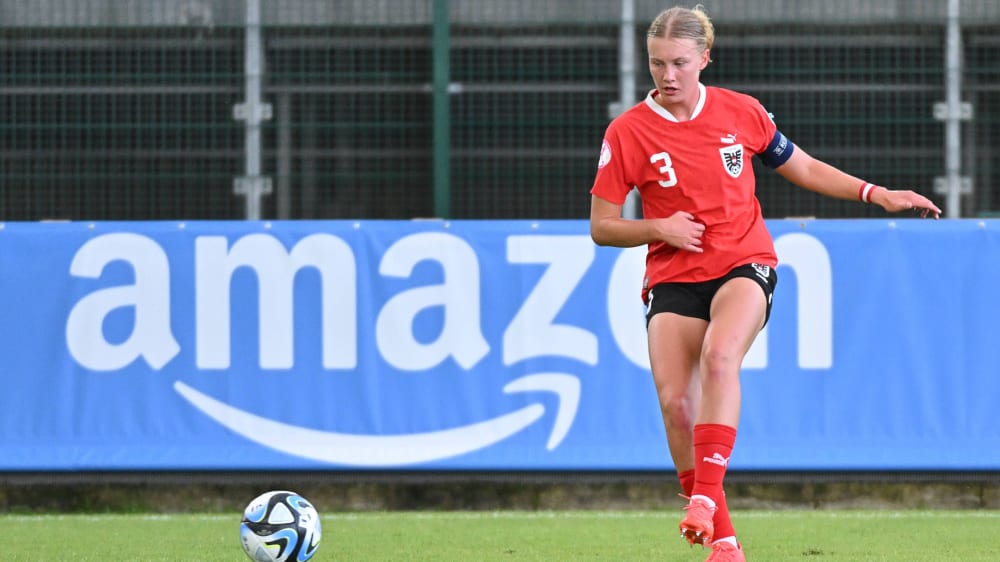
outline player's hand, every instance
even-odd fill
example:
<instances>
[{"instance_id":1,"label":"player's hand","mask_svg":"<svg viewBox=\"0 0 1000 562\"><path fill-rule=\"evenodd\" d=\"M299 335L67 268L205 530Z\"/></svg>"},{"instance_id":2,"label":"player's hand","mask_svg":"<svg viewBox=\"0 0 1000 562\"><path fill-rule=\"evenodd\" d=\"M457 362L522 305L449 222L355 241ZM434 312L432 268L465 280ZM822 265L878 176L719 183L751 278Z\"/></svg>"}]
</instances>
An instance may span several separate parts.
<instances>
[{"instance_id":1,"label":"player's hand","mask_svg":"<svg viewBox=\"0 0 1000 562\"><path fill-rule=\"evenodd\" d=\"M891 190L883 188L875 191L871 197L872 202L878 204L888 212L892 213L911 210L916 210L921 218L930 217L936 219L940 218L941 211L935 204L925 197L910 190Z\"/></svg>"},{"instance_id":2,"label":"player's hand","mask_svg":"<svg viewBox=\"0 0 1000 562\"><path fill-rule=\"evenodd\" d=\"M699 253L703 253L702 240L706 225L695 221L695 217L689 213L683 211L679 211L667 218L653 219L654 225L659 239L674 247L683 250Z\"/></svg>"}]
</instances>

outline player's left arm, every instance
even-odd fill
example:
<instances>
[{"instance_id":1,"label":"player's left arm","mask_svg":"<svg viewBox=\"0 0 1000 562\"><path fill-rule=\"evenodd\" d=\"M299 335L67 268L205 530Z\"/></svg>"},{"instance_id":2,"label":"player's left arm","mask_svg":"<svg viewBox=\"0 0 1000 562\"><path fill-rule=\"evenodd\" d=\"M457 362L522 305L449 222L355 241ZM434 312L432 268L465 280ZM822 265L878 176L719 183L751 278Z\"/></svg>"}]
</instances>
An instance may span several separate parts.
<instances>
[{"instance_id":1,"label":"player's left arm","mask_svg":"<svg viewBox=\"0 0 1000 562\"><path fill-rule=\"evenodd\" d=\"M778 173L791 182L799 186L826 196L849 200L858 200L877 204L888 212L897 212L909 210L918 210L921 217L940 218L941 210L929 199L911 190L896 190L874 185L844 172L835 167L813 157L797 146L794 145L792 153L785 162L774 168Z\"/></svg>"}]
</instances>

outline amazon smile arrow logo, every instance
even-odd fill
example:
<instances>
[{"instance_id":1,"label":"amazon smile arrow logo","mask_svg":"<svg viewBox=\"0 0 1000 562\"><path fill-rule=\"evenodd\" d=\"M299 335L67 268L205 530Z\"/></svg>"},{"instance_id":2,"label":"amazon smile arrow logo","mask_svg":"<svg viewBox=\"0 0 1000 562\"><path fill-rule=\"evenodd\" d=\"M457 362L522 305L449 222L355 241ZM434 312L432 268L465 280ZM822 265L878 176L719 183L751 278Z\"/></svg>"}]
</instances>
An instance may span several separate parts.
<instances>
[{"instance_id":1,"label":"amazon smile arrow logo","mask_svg":"<svg viewBox=\"0 0 1000 562\"><path fill-rule=\"evenodd\" d=\"M363 435L323 431L283 423L236 408L200 392L177 380L173 386L179 394L199 410L222 425L252 441L287 454L323 462L366 467L387 467L422 463L449 458L488 447L519 432L541 418L545 410L544 405L536 403L492 419L446 430L420 433L389 435ZM552 431L547 442L547 450L554 450L566 436L575 418L580 398L580 382L575 376L561 373L538 373L511 381L502 389L506 393L548 391L558 394L559 403Z\"/></svg>"}]
</instances>

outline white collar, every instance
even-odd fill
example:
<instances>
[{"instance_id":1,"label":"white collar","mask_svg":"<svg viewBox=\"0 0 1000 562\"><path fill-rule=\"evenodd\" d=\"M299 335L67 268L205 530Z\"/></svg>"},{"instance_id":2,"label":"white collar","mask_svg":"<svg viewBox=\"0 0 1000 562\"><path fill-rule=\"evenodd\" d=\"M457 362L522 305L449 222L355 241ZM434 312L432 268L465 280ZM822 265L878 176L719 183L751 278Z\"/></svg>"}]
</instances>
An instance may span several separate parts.
<instances>
[{"instance_id":1,"label":"white collar","mask_svg":"<svg viewBox=\"0 0 1000 562\"><path fill-rule=\"evenodd\" d=\"M649 92L645 100L646 105L651 109L666 119L673 122L679 122L677 118L665 108L656 102L652 94L657 91L654 89ZM699 98L689 119L692 120L698 116L703 108L706 100L706 90L703 84L698 83Z\"/></svg>"}]
</instances>

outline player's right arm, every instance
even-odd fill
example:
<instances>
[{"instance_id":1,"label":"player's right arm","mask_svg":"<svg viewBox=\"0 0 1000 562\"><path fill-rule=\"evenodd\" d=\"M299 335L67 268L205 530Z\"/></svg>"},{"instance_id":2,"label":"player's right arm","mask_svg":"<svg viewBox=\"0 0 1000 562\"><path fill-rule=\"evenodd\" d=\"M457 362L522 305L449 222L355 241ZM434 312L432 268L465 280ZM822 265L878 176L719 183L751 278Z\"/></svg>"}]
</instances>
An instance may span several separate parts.
<instances>
[{"instance_id":1,"label":"player's right arm","mask_svg":"<svg viewBox=\"0 0 1000 562\"><path fill-rule=\"evenodd\" d=\"M603 246L626 247L634 247L656 242L664 242L679 249L699 253L703 251L701 244L705 226L695 221L692 214L679 210L667 218L632 220L621 217L622 206L602 198L596 195L592 195L590 219L590 234L595 243Z\"/></svg>"}]
</instances>

